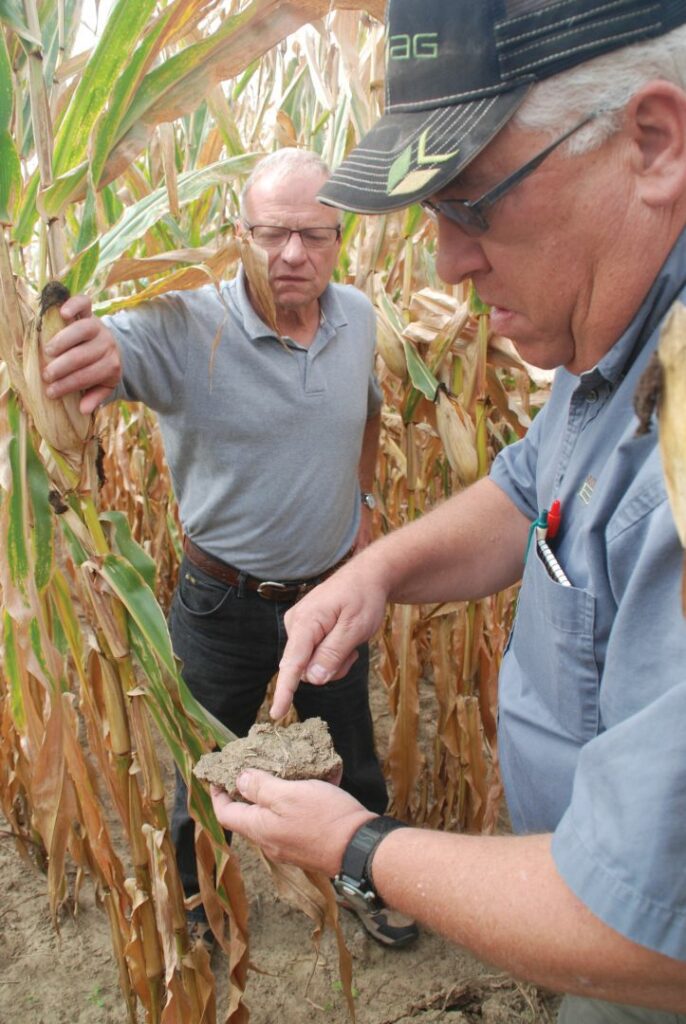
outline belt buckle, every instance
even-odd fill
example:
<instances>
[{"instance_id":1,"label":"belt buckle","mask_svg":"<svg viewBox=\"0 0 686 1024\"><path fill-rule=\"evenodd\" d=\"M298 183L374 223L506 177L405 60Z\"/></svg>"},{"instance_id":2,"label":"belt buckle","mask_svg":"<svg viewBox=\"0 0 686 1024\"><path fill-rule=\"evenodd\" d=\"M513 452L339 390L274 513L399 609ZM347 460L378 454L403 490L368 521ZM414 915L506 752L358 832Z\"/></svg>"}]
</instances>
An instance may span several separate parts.
<instances>
[{"instance_id":1,"label":"belt buckle","mask_svg":"<svg viewBox=\"0 0 686 1024\"><path fill-rule=\"evenodd\" d=\"M269 590L275 590L278 592L284 592L292 589L291 586L277 581L263 581L257 586L256 591L258 595L266 599L279 599L267 591Z\"/></svg>"}]
</instances>

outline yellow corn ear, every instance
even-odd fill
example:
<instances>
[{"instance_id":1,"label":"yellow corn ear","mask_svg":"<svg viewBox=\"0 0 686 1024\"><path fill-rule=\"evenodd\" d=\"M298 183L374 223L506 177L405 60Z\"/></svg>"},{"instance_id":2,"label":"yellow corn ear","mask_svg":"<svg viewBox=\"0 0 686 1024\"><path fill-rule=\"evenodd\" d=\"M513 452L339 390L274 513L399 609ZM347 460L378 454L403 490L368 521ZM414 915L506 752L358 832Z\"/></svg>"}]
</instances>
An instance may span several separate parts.
<instances>
[{"instance_id":1,"label":"yellow corn ear","mask_svg":"<svg viewBox=\"0 0 686 1024\"><path fill-rule=\"evenodd\" d=\"M48 444L65 459L72 469L78 472L82 464L84 448L91 430L91 416L82 414L79 409L80 394L74 393L60 399L51 399L45 394L42 373L49 360L45 355L44 347L55 334L66 325L59 312L60 307L69 297L69 292L63 285L52 281L42 291L39 311L31 326L23 348L23 370L26 386L24 394L37 430Z\"/></svg>"},{"instance_id":2,"label":"yellow corn ear","mask_svg":"<svg viewBox=\"0 0 686 1024\"><path fill-rule=\"evenodd\" d=\"M448 461L456 476L460 485L464 487L474 482L478 475L478 461L475 443L475 431L471 420L458 406L454 404L442 388L438 392L436 400L436 424Z\"/></svg>"},{"instance_id":3,"label":"yellow corn ear","mask_svg":"<svg viewBox=\"0 0 686 1024\"><path fill-rule=\"evenodd\" d=\"M377 334L376 343L377 349L389 370L396 376L404 381L408 374L404 347L396 331L378 315L377 320Z\"/></svg>"},{"instance_id":4,"label":"yellow corn ear","mask_svg":"<svg viewBox=\"0 0 686 1024\"><path fill-rule=\"evenodd\" d=\"M662 331L658 348L658 357L663 373L658 415L660 446L668 495L681 544L686 547L686 305L677 303L671 312Z\"/></svg>"}]
</instances>

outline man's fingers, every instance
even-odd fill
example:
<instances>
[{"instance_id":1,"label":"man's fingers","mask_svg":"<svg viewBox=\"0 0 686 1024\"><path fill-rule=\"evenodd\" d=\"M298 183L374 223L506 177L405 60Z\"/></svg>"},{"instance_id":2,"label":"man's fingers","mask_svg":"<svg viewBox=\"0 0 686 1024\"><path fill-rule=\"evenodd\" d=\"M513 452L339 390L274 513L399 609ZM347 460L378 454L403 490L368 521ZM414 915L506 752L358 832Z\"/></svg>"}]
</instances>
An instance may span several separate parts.
<instances>
[{"instance_id":1,"label":"man's fingers","mask_svg":"<svg viewBox=\"0 0 686 1024\"><path fill-rule=\"evenodd\" d=\"M79 404L80 412L85 415L89 415L93 412L108 399L114 388L102 386L90 389L84 394Z\"/></svg>"},{"instance_id":2,"label":"man's fingers","mask_svg":"<svg viewBox=\"0 0 686 1024\"><path fill-rule=\"evenodd\" d=\"M291 706L293 698L301 679L300 669L287 663L282 658L275 686L273 701L269 713L272 720L278 720L286 715Z\"/></svg>"},{"instance_id":3,"label":"man's fingers","mask_svg":"<svg viewBox=\"0 0 686 1024\"><path fill-rule=\"evenodd\" d=\"M83 294L79 294L69 298L60 308L60 313L64 320L70 320L80 316L90 316L92 311L92 305L89 297Z\"/></svg>"}]
</instances>

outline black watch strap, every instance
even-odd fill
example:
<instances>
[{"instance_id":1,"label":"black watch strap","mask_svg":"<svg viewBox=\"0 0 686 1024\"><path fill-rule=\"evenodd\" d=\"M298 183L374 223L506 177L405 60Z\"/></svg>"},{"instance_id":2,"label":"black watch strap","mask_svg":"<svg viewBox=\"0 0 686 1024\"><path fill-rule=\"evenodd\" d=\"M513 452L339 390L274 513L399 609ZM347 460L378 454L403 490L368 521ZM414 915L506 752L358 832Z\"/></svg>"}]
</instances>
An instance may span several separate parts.
<instances>
[{"instance_id":1,"label":"black watch strap","mask_svg":"<svg viewBox=\"0 0 686 1024\"><path fill-rule=\"evenodd\" d=\"M340 872L336 877L334 884L338 892L349 899L356 895L370 905L383 906L374 890L370 869L373 856L379 844L386 835L398 828L408 827L406 823L387 816L383 815L372 819L359 828L353 835L344 852Z\"/></svg>"}]
</instances>

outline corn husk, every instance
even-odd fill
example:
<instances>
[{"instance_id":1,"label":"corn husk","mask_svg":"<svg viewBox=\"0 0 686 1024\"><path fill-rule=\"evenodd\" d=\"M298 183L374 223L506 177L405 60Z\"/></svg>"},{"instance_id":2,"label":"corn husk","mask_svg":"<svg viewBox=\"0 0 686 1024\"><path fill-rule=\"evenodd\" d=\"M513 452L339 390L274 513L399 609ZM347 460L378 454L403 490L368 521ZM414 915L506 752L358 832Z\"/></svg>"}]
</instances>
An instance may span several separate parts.
<instances>
[{"instance_id":1,"label":"corn husk","mask_svg":"<svg viewBox=\"0 0 686 1024\"><path fill-rule=\"evenodd\" d=\"M396 376L404 381L408 375L405 351L400 337L390 324L378 313L377 318L377 326L376 347L388 369Z\"/></svg>"},{"instance_id":2,"label":"corn husk","mask_svg":"<svg viewBox=\"0 0 686 1024\"><path fill-rule=\"evenodd\" d=\"M658 349L658 358L663 370L662 391L659 407L659 426L660 446L668 494L681 544L686 548L686 318L686 306L679 302L671 312L662 332Z\"/></svg>"},{"instance_id":3,"label":"corn husk","mask_svg":"<svg viewBox=\"0 0 686 1024\"><path fill-rule=\"evenodd\" d=\"M58 310L69 296L68 290L56 282L51 282L42 291L39 311L30 327L23 351L23 371L26 385L24 395L37 430L52 449L61 455L75 472L80 472L85 446L91 432L92 416L81 413L79 409L80 394L74 393L60 399L51 399L45 393L42 377L43 370L50 360L45 354L45 347L52 337L66 325Z\"/></svg>"},{"instance_id":4,"label":"corn husk","mask_svg":"<svg viewBox=\"0 0 686 1024\"><path fill-rule=\"evenodd\" d=\"M475 443L475 433L472 422L459 406L455 405L442 388L437 392L436 405L436 425L450 465L454 472L460 485L465 487L474 482L478 475L478 461Z\"/></svg>"},{"instance_id":5,"label":"corn husk","mask_svg":"<svg viewBox=\"0 0 686 1024\"><path fill-rule=\"evenodd\" d=\"M686 423L683 416L686 405L686 306L678 302L673 308L662 330L657 353L662 372L662 377L658 409L659 431L659 441L667 491L676 527L682 546L686 549ZM686 616L686 559L682 584L682 610Z\"/></svg>"}]
</instances>

